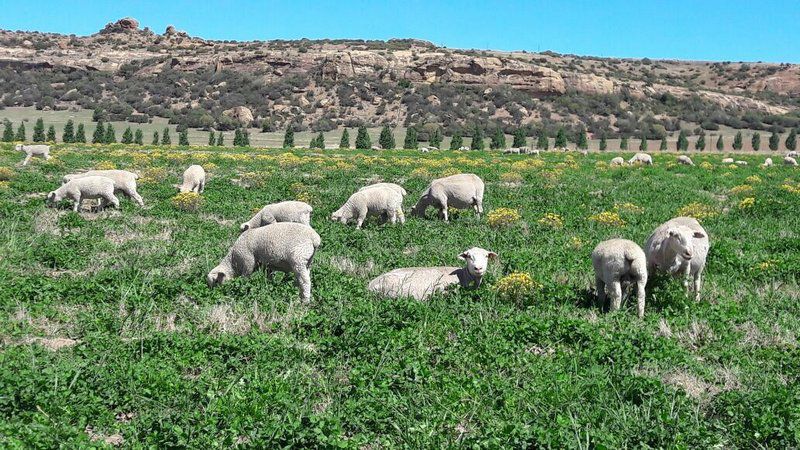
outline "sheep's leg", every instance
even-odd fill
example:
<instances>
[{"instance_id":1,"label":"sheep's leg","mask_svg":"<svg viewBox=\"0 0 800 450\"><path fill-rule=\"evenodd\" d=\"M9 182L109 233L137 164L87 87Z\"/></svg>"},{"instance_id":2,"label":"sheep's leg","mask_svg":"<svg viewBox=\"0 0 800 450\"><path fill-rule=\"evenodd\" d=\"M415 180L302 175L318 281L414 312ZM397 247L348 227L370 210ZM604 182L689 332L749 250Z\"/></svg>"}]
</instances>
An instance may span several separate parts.
<instances>
[{"instance_id":1,"label":"sheep's leg","mask_svg":"<svg viewBox=\"0 0 800 450\"><path fill-rule=\"evenodd\" d=\"M300 267L295 267L294 272L296 280L297 285L300 291L301 300L306 302L311 300L311 284L310 271L307 267L298 266Z\"/></svg>"},{"instance_id":2,"label":"sheep's leg","mask_svg":"<svg viewBox=\"0 0 800 450\"><path fill-rule=\"evenodd\" d=\"M77 213L80 207L81 202L81 198L80 196L75 199L74 198L73 211Z\"/></svg>"},{"instance_id":3,"label":"sheep's leg","mask_svg":"<svg viewBox=\"0 0 800 450\"><path fill-rule=\"evenodd\" d=\"M612 312L619 310L621 306L622 296L622 290L620 281L616 280L611 283L612 292L611 293L611 305L609 310Z\"/></svg>"},{"instance_id":4,"label":"sheep's leg","mask_svg":"<svg viewBox=\"0 0 800 450\"><path fill-rule=\"evenodd\" d=\"M702 272L699 271L695 274L694 279L694 287L695 301L699 301L700 299L700 293L702 282Z\"/></svg>"},{"instance_id":5,"label":"sheep's leg","mask_svg":"<svg viewBox=\"0 0 800 450\"><path fill-rule=\"evenodd\" d=\"M691 274L690 275L691 269L691 262L686 262L686 267L683 274L683 285L685 289L687 298L691 289L689 281Z\"/></svg>"},{"instance_id":6,"label":"sheep's leg","mask_svg":"<svg viewBox=\"0 0 800 450\"><path fill-rule=\"evenodd\" d=\"M356 229L361 229L363 223L366 218L367 214L366 208L365 210L361 211L358 212L357 222L356 227Z\"/></svg>"},{"instance_id":7,"label":"sheep's leg","mask_svg":"<svg viewBox=\"0 0 800 450\"><path fill-rule=\"evenodd\" d=\"M199 189L199 193L203 193L204 191L205 183L204 181L200 183Z\"/></svg>"},{"instance_id":8,"label":"sheep's leg","mask_svg":"<svg viewBox=\"0 0 800 450\"><path fill-rule=\"evenodd\" d=\"M400 208L397 212L397 214L400 224L404 224L405 222L405 217L403 212Z\"/></svg>"},{"instance_id":9,"label":"sheep's leg","mask_svg":"<svg viewBox=\"0 0 800 450\"><path fill-rule=\"evenodd\" d=\"M104 210L107 205L110 202L104 197L102 197L99 199L98 210Z\"/></svg>"},{"instance_id":10,"label":"sheep's leg","mask_svg":"<svg viewBox=\"0 0 800 450\"><path fill-rule=\"evenodd\" d=\"M25 166L30 162L31 156L32 155L27 155L25 159L24 160L22 165Z\"/></svg>"},{"instance_id":11,"label":"sheep's leg","mask_svg":"<svg viewBox=\"0 0 800 450\"><path fill-rule=\"evenodd\" d=\"M392 210L391 210L387 212L388 216L388 220L392 225L396 224L397 220L397 216L396 211Z\"/></svg>"},{"instance_id":12,"label":"sheep's leg","mask_svg":"<svg viewBox=\"0 0 800 450\"><path fill-rule=\"evenodd\" d=\"M45 160L49 160L50 158L50 157L49 153L45 153L43 156Z\"/></svg>"},{"instance_id":13,"label":"sheep's leg","mask_svg":"<svg viewBox=\"0 0 800 450\"><path fill-rule=\"evenodd\" d=\"M637 283L637 311L639 319L644 317L645 299L645 292L646 280L639 280Z\"/></svg>"},{"instance_id":14,"label":"sheep's leg","mask_svg":"<svg viewBox=\"0 0 800 450\"><path fill-rule=\"evenodd\" d=\"M143 198L134 190L129 193L129 196L139 205L137 206L143 207L144 205Z\"/></svg>"},{"instance_id":15,"label":"sheep's leg","mask_svg":"<svg viewBox=\"0 0 800 450\"><path fill-rule=\"evenodd\" d=\"M596 283L596 288L598 300L601 306L601 307L605 307L606 302L607 298L605 287L605 283L602 278L596 277L595 281Z\"/></svg>"}]
</instances>

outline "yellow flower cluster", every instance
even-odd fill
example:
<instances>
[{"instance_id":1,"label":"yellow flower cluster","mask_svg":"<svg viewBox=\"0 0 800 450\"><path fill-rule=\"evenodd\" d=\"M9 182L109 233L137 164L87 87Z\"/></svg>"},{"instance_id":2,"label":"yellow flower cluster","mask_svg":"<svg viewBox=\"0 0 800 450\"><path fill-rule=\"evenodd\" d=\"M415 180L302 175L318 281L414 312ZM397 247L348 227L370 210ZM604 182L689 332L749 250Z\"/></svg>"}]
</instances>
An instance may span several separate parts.
<instances>
[{"instance_id":1,"label":"yellow flower cluster","mask_svg":"<svg viewBox=\"0 0 800 450\"><path fill-rule=\"evenodd\" d=\"M517 161L511 164L511 168L516 171L523 171L527 170L538 169L544 166L545 162L540 159L532 159L528 159Z\"/></svg>"},{"instance_id":2,"label":"yellow flower cluster","mask_svg":"<svg viewBox=\"0 0 800 450\"><path fill-rule=\"evenodd\" d=\"M692 217L700 221L717 216L719 214L716 208L697 202L693 202L681 208L677 212L677 216L683 216Z\"/></svg>"},{"instance_id":3,"label":"yellow flower cluster","mask_svg":"<svg viewBox=\"0 0 800 450\"><path fill-rule=\"evenodd\" d=\"M766 271L776 266L778 262L777 260L771 259L772 260L767 260L762 262L757 265L757 268L761 270L762 271Z\"/></svg>"},{"instance_id":4,"label":"yellow flower cluster","mask_svg":"<svg viewBox=\"0 0 800 450\"><path fill-rule=\"evenodd\" d=\"M100 161L96 166L96 170L112 170L116 169L116 165L113 162L109 161Z\"/></svg>"},{"instance_id":5,"label":"yellow flower cluster","mask_svg":"<svg viewBox=\"0 0 800 450\"><path fill-rule=\"evenodd\" d=\"M595 168L601 170L605 169L609 167L609 165L607 162L603 161L597 161L595 164Z\"/></svg>"},{"instance_id":6,"label":"yellow flower cluster","mask_svg":"<svg viewBox=\"0 0 800 450\"><path fill-rule=\"evenodd\" d=\"M747 197L742 200L739 204L739 208L741 209L745 209L750 208L755 205L755 198L751 197Z\"/></svg>"},{"instance_id":7,"label":"yellow flower cluster","mask_svg":"<svg viewBox=\"0 0 800 450\"><path fill-rule=\"evenodd\" d=\"M579 250L584 246L584 241L580 238L576 236L573 236L570 241L570 246L572 249Z\"/></svg>"},{"instance_id":8,"label":"yellow flower cluster","mask_svg":"<svg viewBox=\"0 0 800 450\"><path fill-rule=\"evenodd\" d=\"M184 192L176 195L172 198L172 202L173 206L180 210L185 211L189 211L193 212L199 210L203 203L203 199L201 195L197 193L193 192Z\"/></svg>"},{"instance_id":9,"label":"yellow flower cluster","mask_svg":"<svg viewBox=\"0 0 800 450\"><path fill-rule=\"evenodd\" d=\"M738 169L738 166L735 164L730 164L728 167L731 169Z\"/></svg>"},{"instance_id":10,"label":"yellow flower cluster","mask_svg":"<svg viewBox=\"0 0 800 450\"><path fill-rule=\"evenodd\" d=\"M553 228L562 228L564 224L561 216L557 214L553 213L546 213L543 217L538 220L539 224Z\"/></svg>"},{"instance_id":11,"label":"yellow flower cluster","mask_svg":"<svg viewBox=\"0 0 800 450\"><path fill-rule=\"evenodd\" d=\"M626 222L615 212L605 211L600 213L589 216L588 219L595 222L606 225L620 227L625 226Z\"/></svg>"},{"instance_id":12,"label":"yellow flower cluster","mask_svg":"<svg viewBox=\"0 0 800 450\"><path fill-rule=\"evenodd\" d=\"M444 169L441 173L441 177L445 177L454 175L462 173L462 171L457 168L453 167L449 167Z\"/></svg>"},{"instance_id":13,"label":"yellow flower cluster","mask_svg":"<svg viewBox=\"0 0 800 450\"><path fill-rule=\"evenodd\" d=\"M487 223L492 227L500 227L512 225L521 219L521 216L516 209L506 208L497 208L488 213L487 218Z\"/></svg>"},{"instance_id":14,"label":"yellow flower cluster","mask_svg":"<svg viewBox=\"0 0 800 450\"><path fill-rule=\"evenodd\" d=\"M0 181L7 181L11 180L14 176L15 175L14 171L10 168L6 167L0 167Z\"/></svg>"},{"instance_id":15,"label":"yellow flower cluster","mask_svg":"<svg viewBox=\"0 0 800 450\"><path fill-rule=\"evenodd\" d=\"M159 183L163 181L167 178L167 170L163 167L150 167L143 170L139 179L139 183L146 184L155 184Z\"/></svg>"},{"instance_id":16,"label":"yellow flower cluster","mask_svg":"<svg viewBox=\"0 0 800 450\"><path fill-rule=\"evenodd\" d=\"M644 208L629 202L623 203L615 203L614 210L617 211L627 212L634 213L640 213L644 211Z\"/></svg>"},{"instance_id":17,"label":"yellow flower cluster","mask_svg":"<svg viewBox=\"0 0 800 450\"><path fill-rule=\"evenodd\" d=\"M202 165L205 171L210 172L215 171L218 167L215 163L209 162L207 162Z\"/></svg>"},{"instance_id":18,"label":"yellow flower cluster","mask_svg":"<svg viewBox=\"0 0 800 450\"><path fill-rule=\"evenodd\" d=\"M309 189L309 187L299 182L297 182L292 184L290 188L295 194L295 200L300 201L310 204L314 202L315 198L313 194Z\"/></svg>"},{"instance_id":19,"label":"yellow flower cluster","mask_svg":"<svg viewBox=\"0 0 800 450\"><path fill-rule=\"evenodd\" d=\"M520 272L514 272L500 279L495 286L495 290L501 298L518 302L531 295L534 291L542 288L542 285L534 280L528 273Z\"/></svg>"},{"instance_id":20,"label":"yellow flower cluster","mask_svg":"<svg viewBox=\"0 0 800 450\"><path fill-rule=\"evenodd\" d=\"M0 181L0 189L7 189L10 185L9 181Z\"/></svg>"},{"instance_id":21,"label":"yellow flower cluster","mask_svg":"<svg viewBox=\"0 0 800 450\"><path fill-rule=\"evenodd\" d=\"M800 194L800 182L796 185L791 184L791 182L787 180L784 184L781 185L781 189L782 189L788 192L796 194Z\"/></svg>"},{"instance_id":22,"label":"yellow flower cluster","mask_svg":"<svg viewBox=\"0 0 800 450\"><path fill-rule=\"evenodd\" d=\"M422 167L418 167L418 168L413 169L410 174L411 177L420 178L430 178L430 173L426 168Z\"/></svg>"},{"instance_id":23,"label":"yellow flower cluster","mask_svg":"<svg viewBox=\"0 0 800 450\"><path fill-rule=\"evenodd\" d=\"M750 193L753 189L753 187L745 184L746 185L739 185L734 187L730 189L731 194Z\"/></svg>"},{"instance_id":24,"label":"yellow flower cluster","mask_svg":"<svg viewBox=\"0 0 800 450\"><path fill-rule=\"evenodd\" d=\"M270 173L266 172L245 172L240 174L240 179L242 183L248 187L262 187L268 183Z\"/></svg>"},{"instance_id":25,"label":"yellow flower cluster","mask_svg":"<svg viewBox=\"0 0 800 450\"><path fill-rule=\"evenodd\" d=\"M501 174L500 178L502 182L515 184L524 182L522 175L517 172L505 172Z\"/></svg>"},{"instance_id":26,"label":"yellow flower cluster","mask_svg":"<svg viewBox=\"0 0 800 450\"><path fill-rule=\"evenodd\" d=\"M705 170L712 170L714 166L710 163L708 161L704 161L699 164L699 167Z\"/></svg>"},{"instance_id":27,"label":"yellow flower cluster","mask_svg":"<svg viewBox=\"0 0 800 450\"><path fill-rule=\"evenodd\" d=\"M763 181L762 180L758 175L750 175L752 176L748 176L745 181L750 184L757 184Z\"/></svg>"}]
</instances>

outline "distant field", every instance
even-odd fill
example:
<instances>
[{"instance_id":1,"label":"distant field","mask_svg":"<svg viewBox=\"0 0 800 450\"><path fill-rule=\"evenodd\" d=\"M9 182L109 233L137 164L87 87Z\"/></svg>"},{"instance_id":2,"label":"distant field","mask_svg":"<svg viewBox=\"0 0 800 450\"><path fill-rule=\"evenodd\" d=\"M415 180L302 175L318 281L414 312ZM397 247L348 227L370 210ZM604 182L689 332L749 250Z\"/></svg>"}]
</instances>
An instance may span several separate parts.
<instances>
[{"instance_id":1,"label":"distant field","mask_svg":"<svg viewBox=\"0 0 800 450\"><path fill-rule=\"evenodd\" d=\"M761 169L762 155L741 155L749 166L726 166L714 152L694 156L696 167L675 165L675 156L654 152L655 166L608 168L606 161L619 153L581 155L550 152L538 157L481 152L218 150L112 146L55 146L52 160L20 167L21 155L2 143L0 153L0 448L85 448L93 438L133 448L798 448L800 444L800 169L782 166ZM619 313L606 314L595 301L590 253L598 241L621 236L643 243L654 227L679 213L698 216L712 241L701 302L687 299L678 280L651 277L644 320L638 319L629 301ZM237 226L265 203L301 198L314 206L312 224L323 239L312 269L314 301L301 304L291 277L278 274L271 282L260 272L210 290L204 280L239 234ZM401 266L460 265L458 253L476 245L499 253L480 289L458 289L425 301L379 299L365 289L371 277ZM75 214L65 208L45 208L44 197L65 174L96 167L116 167L137 171L144 209L123 198L121 209ZM449 225L433 217L413 218L407 211L432 178L469 171L486 180L483 218L468 210L453 214ZM329 216L359 187L382 179L405 186L407 223L392 227L370 219L362 230L329 221ZM192 163L203 164L211 174L201 204L195 212L178 209L172 201L181 172ZM530 284L512 284L506 276L518 271L530 275ZM498 208L512 209L499 216L509 218L506 226L493 221Z\"/></svg>"}]
</instances>

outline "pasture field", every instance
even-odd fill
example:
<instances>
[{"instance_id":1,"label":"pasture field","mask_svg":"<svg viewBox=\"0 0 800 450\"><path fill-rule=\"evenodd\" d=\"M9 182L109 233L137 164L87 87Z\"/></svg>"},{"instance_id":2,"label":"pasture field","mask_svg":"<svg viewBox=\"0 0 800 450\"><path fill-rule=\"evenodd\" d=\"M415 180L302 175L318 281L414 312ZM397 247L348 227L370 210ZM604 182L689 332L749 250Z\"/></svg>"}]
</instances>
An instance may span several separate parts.
<instances>
[{"instance_id":1,"label":"pasture field","mask_svg":"<svg viewBox=\"0 0 800 450\"><path fill-rule=\"evenodd\" d=\"M749 166L722 165L720 153L692 154L697 167L675 166L675 155L654 153L655 166L611 168L604 162L617 155L546 153L539 157L481 152L340 151L224 150L111 146L55 146L52 160L18 166L23 157L4 144L0 153L0 211L0 448L117 445L127 448L443 448L624 448L788 448L800 446L800 170L787 167L760 168L763 156L741 156ZM701 302L687 299L678 280L653 277L648 289L645 319L638 319L631 301L610 315L595 304L590 253L600 240L622 236L642 244L655 226L679 214L699 216L712 241ZM218 263L238 234L238 226L264 204L287 199L307 200L315 207L312 224L323 239L312 269L313 302L300 303L292 277L279 274L270 283L261 272L209 290L204 275ZM358 187L380 180L400 183L407 189L406 212L432 178L459 172L473 172L486 180L485 215L457 212L450 223L410 216L402 227L368 222L362 231L327 219ZM378 299L365 289L370 278L396 267L461 264L456 255L474 245L499 253L480 289L457 289L426 301ZM45 208L44 198L65 173L111 166L137 171L145 209L124 198L120 210L74 213L65 208ZM172 201L183 168L201 163L211 175L197 210L180 210ZM530 274L530 283L513 283L525 277L502 278L516 271Z\"/></svg>"}]
</instances>

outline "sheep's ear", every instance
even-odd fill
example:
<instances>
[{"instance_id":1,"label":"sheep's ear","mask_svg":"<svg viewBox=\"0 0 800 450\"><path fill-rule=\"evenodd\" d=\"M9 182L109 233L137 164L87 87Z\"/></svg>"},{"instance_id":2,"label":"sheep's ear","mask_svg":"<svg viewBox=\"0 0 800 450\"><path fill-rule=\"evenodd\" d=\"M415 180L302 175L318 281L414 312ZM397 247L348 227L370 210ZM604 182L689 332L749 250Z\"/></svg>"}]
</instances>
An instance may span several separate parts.
<instances>
[{"instance_id":1,"label":"sheep's ear","mask_svg":"<svg viewBox=\"0 0 800 450\"><path fill-rule=\"evenodd\" d=\"M490 260L494 260L498 258L498 255L494 252L490 251L489 253L488 251L488 259Z\"/></svg>"},{"instance_id":2,"label":"sheep's ear","mask_svg":"<svg viewBox=\"0 0 800 450\"><path fill-rule=\"evenodd\" d=\"M698 239L702 239L706 237L707 236L703 233L699 231L695 231L693 235L694 238Z\"/></svg>"},{"instance_id":3,"label":"sheep's ear","mask_svg":"<svg viewBox=\"0 0 800 450\"><path fill-rule=\"evenodd\" d=\"M457 256L462 260L466 260L470 258L471 256L469 252L467 251L466 251Z\"/></svg>"},{"instance_id":4,"label":"sheep's ear","mask_svg":"<svg viewBox=\"0 0 800 450\"><path fill-rule=\"evenodd\" d=\"M673 229L669 229L668 232L669 236L673 237L677 235L678 234L677 230Z\"/></svg>"},{"instance_id":5,"label":"sheep's ear","mask_svg":"<svg viewBox=\"0 0 800 450\"><path fill-rule=\"evenodd\" d=\"M55 192L52 192L48 193L47 199L51 201L55 198Z\"/></svg>"},{"instance_id":6,"label":"sheep's ear","mask_svg":"<svg viewBox=\"0 0 800 450\"><path fill-rule=\"evenodd\" d=\"M225 273L221 272L218 272L216 278L216 284L221 284L223 281L225 277Z\"/></svg>"},{"instance_id":7,"label":"sheep's ear","mask_svg":"<svg viewBox=\"0 0 800 450\"><path fill-rule=\"evenodd\" d=\"M240 232L243 232L248 230L249 229L249 225L250 224L244 223L240 225Z\"/></svg>"}]
</instances>

